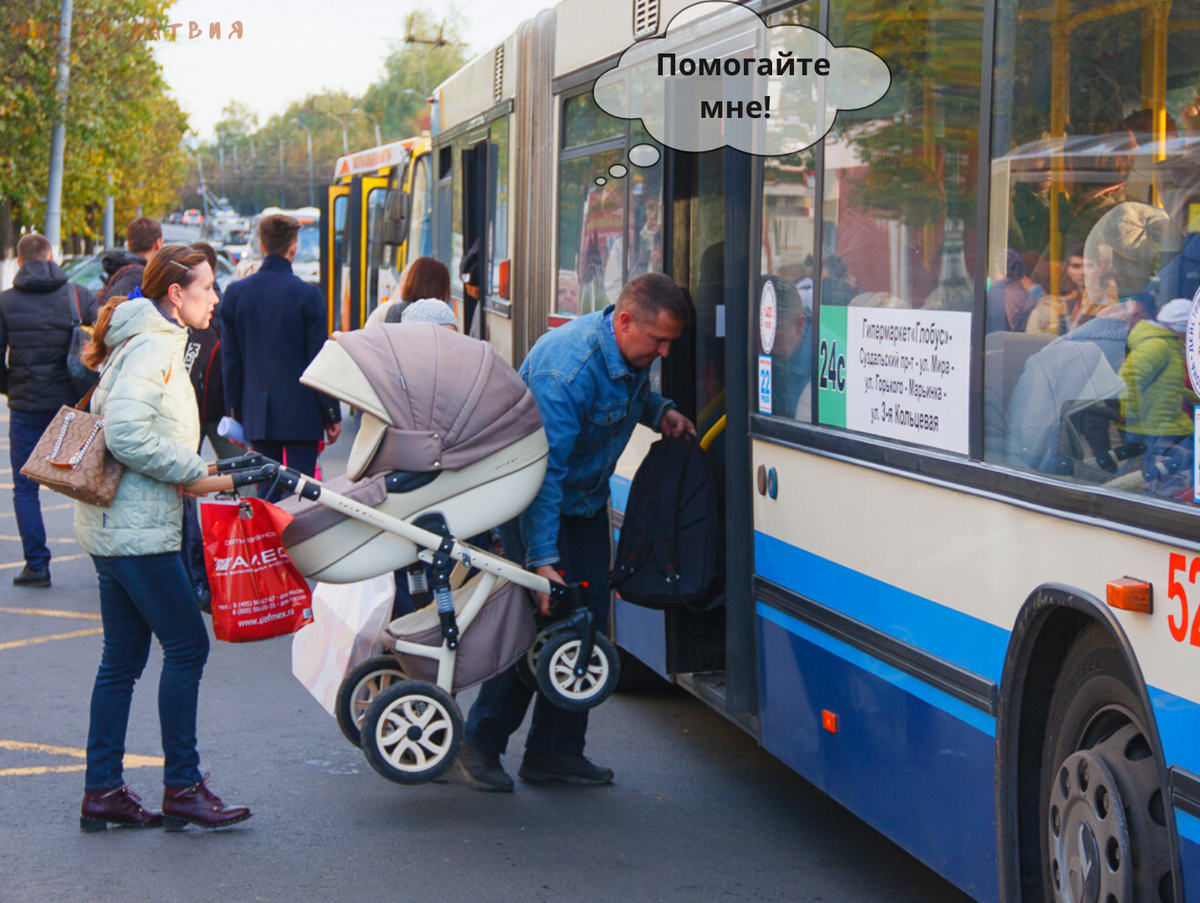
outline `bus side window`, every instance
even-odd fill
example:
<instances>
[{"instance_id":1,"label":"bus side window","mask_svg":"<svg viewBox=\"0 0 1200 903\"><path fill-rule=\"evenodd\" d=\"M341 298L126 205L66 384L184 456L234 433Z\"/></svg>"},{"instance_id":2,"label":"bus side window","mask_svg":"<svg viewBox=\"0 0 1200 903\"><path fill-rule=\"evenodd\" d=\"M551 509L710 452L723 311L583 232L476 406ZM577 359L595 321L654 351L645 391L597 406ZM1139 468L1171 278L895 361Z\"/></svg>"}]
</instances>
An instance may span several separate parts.
<instances>
[{"instance_id":1,"label":"bus side window","mask_svg":"<svg viewBox=\"0 0 1200 903\"><path fill-rule=\"evenodd\" d=\"M1083 22L1047 18L1047 8L1028 0L1017 0L1006 9L1011 46L997 58L984 369L984 460L1077 482L1192 504L1194 390L1187 382L1183 333L1191 299L1200 286L1199 187L1195 175L1200 133L1194 114L1200 73L1200 31L1186 6L1171 5L1169 17L1146 16L1141 10L1095 4L1094 16ZM1157 46L1171 58L1154 59Z\"/></svg>"}]
</instances>

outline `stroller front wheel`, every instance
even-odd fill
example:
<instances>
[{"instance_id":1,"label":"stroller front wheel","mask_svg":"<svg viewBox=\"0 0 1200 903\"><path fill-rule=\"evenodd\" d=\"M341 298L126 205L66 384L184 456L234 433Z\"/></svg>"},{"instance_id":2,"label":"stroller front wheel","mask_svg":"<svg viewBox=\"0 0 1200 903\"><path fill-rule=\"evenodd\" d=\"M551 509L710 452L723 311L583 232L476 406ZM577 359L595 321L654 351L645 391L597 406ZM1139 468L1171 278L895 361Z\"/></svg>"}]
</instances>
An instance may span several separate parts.
<instances>
[{"instance_id":1,"label":"stroller front wheel","mask_svg":"<svg viewBox=\"0 0 1200 903\"><path fill-rule=\"evenodd\" d=\"M367 709L361 724L361 747L368 762L382 776L394 782L409 785L432 781L445 773L456 759L463 737L463 719L457 704L451 695L432 682L407 680L393 685L379 694Z\"/></svg>"},{"instance_id":2,"label":"stroller front wheel","mask_svg":"<svg viewBox=\"0 0 1200 903\"><path fill-rule=\"evenodd\" d=\"M553 636L541 650L537 662L537 675L538 689L553 704L563 709L580 711L592 708L604 701L611 694L619 679L620 665L616 651L609 639L600 633L595 634L591 656L581 675L577 666L581 643L580 637L572 631Z\"/></svg>"},{"instance_id":3,"label":"stroller front wheel","mask_svg":"<svg viewBox=\"0 0 1200 903\"><path fill-rule=\"evenodd\" d=\"M405 680L405 676L395 657L387 655L373 657L351 670L340 685L335 704L335 711L337 722L344 736L355 746L360 746L360 726L366 710L379 694L397 682Z\"/></svg>"}]
</instances>

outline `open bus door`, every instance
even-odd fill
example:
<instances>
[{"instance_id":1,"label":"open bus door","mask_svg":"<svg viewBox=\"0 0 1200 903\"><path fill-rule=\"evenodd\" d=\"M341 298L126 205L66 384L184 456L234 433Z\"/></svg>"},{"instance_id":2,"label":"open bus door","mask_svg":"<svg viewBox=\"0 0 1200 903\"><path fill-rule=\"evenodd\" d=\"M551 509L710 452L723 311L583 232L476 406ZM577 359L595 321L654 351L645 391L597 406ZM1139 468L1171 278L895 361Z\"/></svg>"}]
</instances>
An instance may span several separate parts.
<instances>
[{"instance_id":1,"label":"open bus door","mask_svg":"<svg viewBox=\"0 0 1200 903\"><path fill-rule=\"evenodd\" d=\"M350 186L336 184L327 186L320 200L320 286L326 299L328 311L328 328L330 332L340 329L344 314L348 307L349 286L346 277L347 264L345 224L350 192Z\"/></svg>"},{"instance_id":2,"label":"open bus door","mask_svg":"<svg viewBox=\"0 0 1200 903\"><path fill-rule=\"evenodd\" d=\"M389 181L388 177L375 175L357 175L351 180L346 227L349 244L348 302L342 310L340 328L345 331L361 328L379 302L379 271L383 246L381 233Z\"/></svg>"},{"instance_id":3,"label":"open bus door","mask_svg":"<svg viewBox=\"0 0 1200 903\"><path fill-rule=\"evenodd\" d=\"M484 299L486 295L488 266L487 255L488 185L488 133L485 129L468 137L466 149L462 152L463 173L464 253L459 276L463 283L463 327L466 334L482 339L487 339Z\"/></svg>"},{"instance_id":4,"label":"open bus door","mask_svg":"<svg viewBox=\"0 0 1200 903\"><path fill-rule=\"evenodd\" d=\"M661 366L662 393L695 423L701 444L711 459L725 502L725 605L700 613L681 608L664 612L639 608L616 598L613 621L617 644L660 675L669 676L754 732L757 703L757 658L753 601L749 592L752 544L749 508L751 502L749 425L749 208L744 199L751 196L752 157L728 149L699 154L665 153L661 207L655 209L655 193L647 183L639 192L635 174L632 195L645 199L633 205L631 231L639 232L652 217L663 216L664 271L684 290L692 306L692 320ZM617 470L628 479L655 436L640 426ZM613 506L618 527L628 492L628 482L621 488L614 483Z\"/></svg>"}]
</instances>

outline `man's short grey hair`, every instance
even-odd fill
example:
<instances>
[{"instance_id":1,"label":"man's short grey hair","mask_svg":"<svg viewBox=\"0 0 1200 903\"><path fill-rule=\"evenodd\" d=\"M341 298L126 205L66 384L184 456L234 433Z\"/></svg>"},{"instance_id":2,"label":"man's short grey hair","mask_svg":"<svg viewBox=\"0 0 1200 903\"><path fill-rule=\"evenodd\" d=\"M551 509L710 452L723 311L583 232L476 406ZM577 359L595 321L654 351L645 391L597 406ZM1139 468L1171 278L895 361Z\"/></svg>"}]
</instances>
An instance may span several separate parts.
<instances>
[{"instance_id":1,"label":"man's short grey hair","mask_svg":"<svg viewBox=\"0 0 1200 903\"><path fill-rule=\"evenodd\" d=\"M665 313L672 319L686 324L691 318L691 307L684 294L671 278L662 274L648 273L637 277L628 282L621 291L616 304L617 311L629 310L640 325L656 322L660 313Z\"/></svg>"}]
</instances>

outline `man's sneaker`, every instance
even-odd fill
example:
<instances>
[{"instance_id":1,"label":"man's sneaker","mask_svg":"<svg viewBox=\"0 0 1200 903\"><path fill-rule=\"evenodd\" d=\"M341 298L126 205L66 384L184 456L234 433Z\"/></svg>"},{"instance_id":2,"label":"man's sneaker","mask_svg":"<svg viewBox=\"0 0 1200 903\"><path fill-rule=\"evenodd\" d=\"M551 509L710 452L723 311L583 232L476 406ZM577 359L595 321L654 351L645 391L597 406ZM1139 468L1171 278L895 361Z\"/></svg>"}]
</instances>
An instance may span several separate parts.
<instances>
[{"instance_id":1,"label":"man's sneaker","mask_svg":"<svg viewBox=\"0 0 1200 903\"><path fill-rule=\"evenodd\" d=\"M458 762L466 780L475 789L492 792L512 792L514 787L513 779L505 772L500 763L500 754L490 753L464 743L461 747Z\"/></svg>"},{"instance_id":2,"label":"man's sneaker","mask_svg":"<svg viewBox=\"0 0 1200 903\"><path fill-rule=\"evenodd\" d=\"M534 783L543 783L556 781L575 784L596 785L606 784L612 781L614 775L613 770L596 765L581 754L551 753L542 753L527 751L517 774L524 781Z\"/></svg>"},{"instance_id":3,"label":"man's sneaker","mask_svg":"<svg viewBox=\"0 0 1200 903\"><path fill-rule=\"evenodd\" d=\"M20 586L38 588L51 588L50 572L48 567L36 569L27 566L12 580L13 586Z\"/></svg>"}]
</instances>

